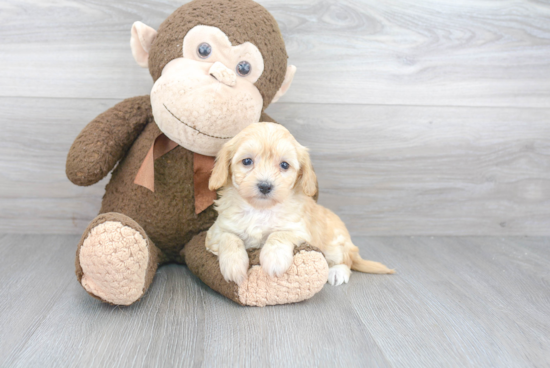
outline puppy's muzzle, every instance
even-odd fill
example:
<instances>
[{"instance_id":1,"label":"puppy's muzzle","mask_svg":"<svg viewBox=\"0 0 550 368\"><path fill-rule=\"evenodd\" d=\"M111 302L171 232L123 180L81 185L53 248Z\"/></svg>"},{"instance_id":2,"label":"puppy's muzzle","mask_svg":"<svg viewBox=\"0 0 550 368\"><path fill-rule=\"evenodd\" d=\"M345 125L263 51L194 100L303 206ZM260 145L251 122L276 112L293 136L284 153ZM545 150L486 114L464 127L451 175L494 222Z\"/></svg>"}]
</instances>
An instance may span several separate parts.
<instances>
[{"instance_id":1,"label":"puppy's muzzle","mask_svg":"<svg viewBox=\"0 0 550 368\"><path fill-rule=\"evenodd\" d=\"M269 194L272 190L273 189L273 185L271 183L267 182L261 182L257 184L257 186L261 194L265 195Z\"/></svg>"}]
</instances>

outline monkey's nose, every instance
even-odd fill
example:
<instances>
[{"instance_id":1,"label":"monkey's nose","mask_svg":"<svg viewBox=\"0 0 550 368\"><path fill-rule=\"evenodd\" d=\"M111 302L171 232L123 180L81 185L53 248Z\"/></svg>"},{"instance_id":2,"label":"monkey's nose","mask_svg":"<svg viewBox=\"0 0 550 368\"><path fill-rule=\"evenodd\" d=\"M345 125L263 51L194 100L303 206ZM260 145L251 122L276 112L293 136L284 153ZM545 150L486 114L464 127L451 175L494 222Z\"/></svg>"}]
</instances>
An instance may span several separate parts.
<instances>
[{"instance_id":1,"label":"monkey's nose","mask_svg":"<svg viewBox=\"0 0 550 368\"><path fill-rule=\"evenodd\" d=\"M236 73L228 68L221 62L218 61L213 64L209 70L209 74L220 82L225 84L229 86L234 86L236 82Z\"/></svg>"},{"instance_id":2,"label":"monkey's nose","mask_svg":"<svg viewBox=\"0 0 550 368\"><path fill-rule=\"evenodd\" d=\"M268 182L261 182L257 185L260 192L265 195L266 194L270 193L272 190L272 184Z\"/></svg>"}]
</instances>

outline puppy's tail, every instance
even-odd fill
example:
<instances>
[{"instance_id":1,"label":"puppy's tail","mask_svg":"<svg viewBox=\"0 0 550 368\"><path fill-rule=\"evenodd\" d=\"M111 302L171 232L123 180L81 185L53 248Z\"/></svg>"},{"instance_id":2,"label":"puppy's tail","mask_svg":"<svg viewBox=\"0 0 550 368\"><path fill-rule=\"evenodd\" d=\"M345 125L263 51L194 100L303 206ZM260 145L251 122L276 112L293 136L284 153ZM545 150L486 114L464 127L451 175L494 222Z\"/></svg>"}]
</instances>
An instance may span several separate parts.
<instances>
[{"instance_id":1,"label":"puppy's tail","mask_svg":"<svg viewBox=\"0 0 550 368\"><path fill-rule=\"evenodd\" d=\"M351 269L357 271L366 273L383 274L395 274L395 269L390 269L381 263L362 259L358 251L354 251L356 252L351 252L350 256L352 261Z\"/></svg>"}]
</instances>

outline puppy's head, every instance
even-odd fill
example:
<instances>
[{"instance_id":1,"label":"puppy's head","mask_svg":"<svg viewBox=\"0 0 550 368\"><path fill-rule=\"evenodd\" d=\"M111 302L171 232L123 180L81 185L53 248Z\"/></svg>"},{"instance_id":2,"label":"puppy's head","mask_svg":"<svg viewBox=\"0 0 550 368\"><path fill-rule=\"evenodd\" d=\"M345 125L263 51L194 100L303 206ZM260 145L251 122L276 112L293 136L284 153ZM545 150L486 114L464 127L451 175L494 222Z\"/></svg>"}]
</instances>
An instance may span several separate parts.
<instances>
[{"instance_id":1,"label":"puppy's head","mask_svg":"<svg viewBox=\"0 0 550 368\"><path fill-rule=\"evenodd\" d=\"M216 190L225 185L232 184L243 198L247 200L252 206L259 208L267 208L282 202L294 191L302 192L309 196L314 196L316 192L316 177L311 164L308 150L297 142L287 129L276 123L257 123L250 125L223 146L218 155L209 183L210 190Z\"/></svg>"}]
</instances>

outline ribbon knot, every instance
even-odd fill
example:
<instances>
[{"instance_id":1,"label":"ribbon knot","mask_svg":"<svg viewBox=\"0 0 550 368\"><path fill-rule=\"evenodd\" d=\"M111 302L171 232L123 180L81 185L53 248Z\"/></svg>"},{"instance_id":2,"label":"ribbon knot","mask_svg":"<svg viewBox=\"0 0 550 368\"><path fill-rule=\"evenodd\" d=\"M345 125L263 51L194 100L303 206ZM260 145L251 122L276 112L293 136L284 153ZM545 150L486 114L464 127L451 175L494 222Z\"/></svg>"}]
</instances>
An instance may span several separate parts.
<instances>
[{"instance_id":1,"label":"ribbon knot","mask_svg":"<svg viewBox=\"0 0 550 368\"><path fill-rule=\"evenodd\" d=\"M216 191L209 191L208 184L211 173L214 166L215 158L210 156L205 156L194 152L193 162L194 182L195 213L199 214L211 205L216 198ZM154 141L140 167L134 181L135 184L142 186L153 192L155 191L154 184L154 161L177 147L177 143L171 140L164 134L160 134Z\"/></svg>"}]
</instances>

